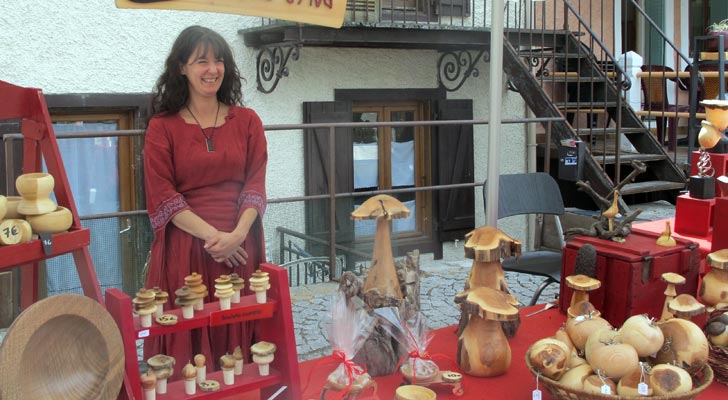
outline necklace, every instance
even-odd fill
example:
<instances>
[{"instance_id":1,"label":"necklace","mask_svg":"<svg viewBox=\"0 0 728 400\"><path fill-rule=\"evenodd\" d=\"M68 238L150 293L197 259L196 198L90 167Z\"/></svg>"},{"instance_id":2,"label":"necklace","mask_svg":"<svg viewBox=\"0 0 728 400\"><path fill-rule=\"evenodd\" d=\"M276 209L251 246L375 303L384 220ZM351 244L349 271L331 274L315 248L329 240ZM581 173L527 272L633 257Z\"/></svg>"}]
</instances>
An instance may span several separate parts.
<instances>
[{"instance_id":1,"label":"necklace","mask_svg":"<svg viewBox=\"0 0 728 400\"><path fill-rule=\"evenodd\" d=\"M214 146L213 139L216 127L220 106L220 102L217 103L217 108L215 117L211 132L209 136L205 133L205 131L198 120L186 104L185 107L200 128L202 133L205 138L206 147L208 152L214 152Z\"/></svg>"}]
</instances>

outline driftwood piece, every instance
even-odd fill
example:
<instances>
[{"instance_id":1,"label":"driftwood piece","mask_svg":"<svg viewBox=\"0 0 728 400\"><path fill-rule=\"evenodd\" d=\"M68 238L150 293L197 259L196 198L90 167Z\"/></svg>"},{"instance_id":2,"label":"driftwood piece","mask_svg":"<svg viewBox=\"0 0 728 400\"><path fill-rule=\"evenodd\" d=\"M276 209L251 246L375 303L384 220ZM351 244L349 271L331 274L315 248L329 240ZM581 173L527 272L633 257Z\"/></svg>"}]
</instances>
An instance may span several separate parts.
<instances>
[{"instance_id":1,"label":"driftwood piece","mask_svg":"<svg viewBox=\"0 0 728 400\"><path fill-rule=\"evenodd\" d=\"M576 184L579 190L584 192L592 198L596 205L600 207L600 218L588 228L581 228L577 227L566 230L564 236L568 239L576 235L582 235L604 239L618 241L631 233L631 224L643 210L638 209L618 221L614 227L610 230L610 219L607 217L611 214L607 212L605 217L605 212L616 203L620 213L627 214L623 207L617 199L612 200L626 184L634 180L637 175L645 172L647 168L645 164L641 161L633 160L631 164L633 169L628 176L618 183L615 187L606 197L602 197L593 189L588 181L577 181Z\"/></svg>"},{"instance_id":2,"label":"driftwood piece","mask_svg":"<svg viewBox=\"0 0 728 400\"><path fill-rule=\"evenodd\" d=\"M364 306L370 310L388 305L399 307L400 316L405 320L413 317L420 309L419 295L420 291L419 274L419 251L416 250L408 253L405 258L396 260L394 264L397 274L398 284L403 295L403 301L399 304L383 304L380 298L373 299L370 292L364 292L362 283L355 274L346 271L341 277L339 288L344 294L348 301L360 302L359 298L363 299ZM394 373L399 359L406 355L406 350L381 327L377 325L353 359L355 363L366 365L368 373L372 376L388 375Z\"/></svg>"}]
</instances>

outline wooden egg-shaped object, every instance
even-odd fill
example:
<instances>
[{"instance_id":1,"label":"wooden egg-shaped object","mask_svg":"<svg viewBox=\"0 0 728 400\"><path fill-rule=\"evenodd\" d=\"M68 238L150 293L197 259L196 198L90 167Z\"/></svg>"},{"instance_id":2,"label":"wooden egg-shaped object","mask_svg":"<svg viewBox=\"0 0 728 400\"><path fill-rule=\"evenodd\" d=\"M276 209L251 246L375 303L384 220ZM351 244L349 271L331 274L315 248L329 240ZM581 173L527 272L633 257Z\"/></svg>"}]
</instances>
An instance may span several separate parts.
<instances>
[{"instance_id":1,"label":"wooden egg-shaped object","mask_svg":"<svg viewBox=\"0 0 728 400\"><path fill-rule=\"evenodd\" d=\"M5 243L8 236L17 236L20 231L20 240L16 243L25 243L30 242L30 240L33 236L33 230L25 219L5 219L0 226L0 244L16 244L14 243Z\"/></svg>"},{"instance_id":2,"label":"wooden egg-shaped object","mask_svg":"<svg viewBox=\"0 0 728 400\"><path fill-rule=\"evenodd\" d=\"M728 302L728 271L713 268L704 276L701 284L699 296L702 302L708 305L715 306L716 304Z\"/></svg>"},{"instance_id":3,"label":"wooden egg-shaped object","mask_svg":"<svg viewBox=\"0 0 728 400\"><path fill-rule=\"evenodd\" d=\"M22 238L22 229L18 221L20 220L9 219L0 222L0 244L5 245L11 245L20 243Z\"/></svg>"},{"instance_id":4,"label":"wooden egg-shaped object","mask_svg":"<svg viewBox=\"0 0 728 400\"><path fill-rule=\"evenodd\" d=\"M39 233L49 233L53 234L67 231L70 227L73 221L72 213L67 208L59 206L52 212L40 215L32 215L27 216L27 220L30 224L34 232Z\"/></svg>"},{"instance_id":5,"label":"wooden egg-shaped object","mask_svg":"<svg viewBox=\"0 0 728 400\"><path fill-rule=\"evenodd\" d=\"M20 219L24 218L24 215L20 214L17 209L19 204L23 197L17 196L6 196L7 203L7 207L6 212L4 218L7 219Z\"/></svg>"},{"instance_id":6,"label":"wooden egg-shaped object","mask_svg":"<svg viewBox=\"0 0 728 400\"><path fill-rule=\"evenodd\" d=\"M721 131L714 125L708 121L701 121L701 128L698 135L698 139L700 146L705 149L709 149L714 147L720 140L723 136Z\"/></svg>"},{"instance_id":7,"label":"wooden egg-shaped object","mask_svg":"<svg viewBox=\"0 0 728 400\"><path fill-rule=\"evenodd\" d=\"M728 126L728 100L710 99L701 101L700 104L704 106L706 113L706 119L712 123L716 127L718 131L723 132Z\"/></svg>"}]
</instances>

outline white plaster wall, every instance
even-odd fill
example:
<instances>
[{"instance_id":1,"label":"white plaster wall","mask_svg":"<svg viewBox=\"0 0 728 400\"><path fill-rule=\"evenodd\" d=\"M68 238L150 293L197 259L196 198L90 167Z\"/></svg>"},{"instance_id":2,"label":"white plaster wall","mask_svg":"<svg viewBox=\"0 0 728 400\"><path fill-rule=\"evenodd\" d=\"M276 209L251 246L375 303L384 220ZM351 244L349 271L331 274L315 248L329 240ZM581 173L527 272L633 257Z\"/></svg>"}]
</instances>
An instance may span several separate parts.
<instances>
[{"instance_id":1,"label":"white plaster wall","mask_svg":"<svg viewBox=\"0 0 728 400\"><path fill-rule=\"evenodd\" d=\"M239 29L260 25L260 18L221 14L172 11L115 9L114 0L86 0L77 2L64 0L6 0L0 2L0 79L17 85L43 88L45 93L143 93L151 91L174 39L184 27L194 24L204 25L221 33L231 45L241 73L247 80L244 89L245 104L257 111L266 125L302 123L302 101L334 101L334 88L437 88L437 51L422 50L362 49L303 47L299 61L289 62L290 77L282 79L274 93L265 95L256 90L255 71L255 50L245 47ZM269 199L304 195L303 142L301 131L271 131L267 133L269 145L268 194ZM525 171L525 129L518 125L503 125L501 134L502 158L501 172ZM303 203L271 204L265 219L267 238L275 255L275 226L283 226L304 232ZM479 61L480 76L468 80L460 91L448 94L448 98L473 98L475 119L488 119L487 91L488 64ZM475 127L475 180L481 182L486 176L488 126ZM525 112L521 96L503 89L503 119L522 117ZM526 238L522 224L503 221L503 229L519 238ZM485 223L480 189L476 193L476 226Z\"/></svg>"}]
</instances>

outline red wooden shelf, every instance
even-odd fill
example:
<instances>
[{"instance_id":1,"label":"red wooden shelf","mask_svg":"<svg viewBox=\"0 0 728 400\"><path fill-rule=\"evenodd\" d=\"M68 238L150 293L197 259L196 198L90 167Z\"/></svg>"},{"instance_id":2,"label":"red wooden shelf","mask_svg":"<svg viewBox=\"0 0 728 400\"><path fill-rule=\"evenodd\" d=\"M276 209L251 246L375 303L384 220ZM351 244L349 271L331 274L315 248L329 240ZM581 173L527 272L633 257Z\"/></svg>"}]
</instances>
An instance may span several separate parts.
<instances>
[{"instance_id":1,"label":"red wooden shelf","mask_svg":"<svg viewBox=\"0 0 728 400\"><path fill-rule=\"evenodd\" d=\"M49 258L65 254L84 247L90 245L90 231L86 228L82 228L58 234L52 236L52 254L48 255L45 254L40 240L33 240L27 243L4 246L0 247L0 270L13 267L20 265L29 264Z\"/></svg>"},{"instance_id":2,"label":"red wooden shelf","mask_svg":"<svg viewBox=\"0 0 728 400\"><path fill-rule=\"evenodd\" d=\"M246 362L243 375L235 377L234 385L224 385L221 371L207 372L207 378L218 381L221 386L220 390L213 392L202 392L198 387L195 395L185 395L183 380L168 382L168 393L157 398L180 399L194 399L198 398L213 399L228 397L233 394L260 389L261 398L267 398L283 386L287 387L279 399L301 400L299 373L287 273L285 269L275 265L266 263L260 265L260 269L269 273L271 286L267 293L268 302L261 304L256 303L255 295L241 296L240 303L232 304L229 310L220 310L218 302L206 303L203 310L195 311L192 319L182 319L180 308L165 310L165 314L175 314L178 318L176 325L162 326L153 321L150 328L141 328L139 317L133 317L131 297L115 288L106 290L106 307L115 320L120 330L124 344L125 360L125 379L120 399L144 399L140 381L136 339L170 334L210 326L222 325L251 320L255 320L255 337L260 340L276 343L277 349L274 360L269 367L271 371L269 376L259 376L257 364Z\"/></svg>"}]
</instances>

